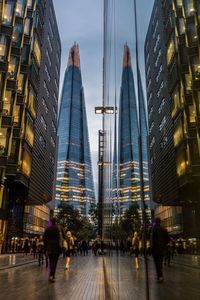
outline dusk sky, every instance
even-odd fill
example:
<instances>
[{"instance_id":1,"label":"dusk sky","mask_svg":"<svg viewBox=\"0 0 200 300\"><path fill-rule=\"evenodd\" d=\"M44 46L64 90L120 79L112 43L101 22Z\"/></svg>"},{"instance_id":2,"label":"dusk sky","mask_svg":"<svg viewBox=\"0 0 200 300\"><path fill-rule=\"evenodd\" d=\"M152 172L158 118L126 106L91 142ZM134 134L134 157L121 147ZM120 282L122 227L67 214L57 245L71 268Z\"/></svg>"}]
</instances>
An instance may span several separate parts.
<instances>
[{"instance_id":1,"label":"dusk sky","mask_svg":"<svg viewBox=\"0 0 200 300\"><path fill-rule=\"evenodd\" d=\"M62 47L61 77L60 80L60 90L61 92L65 68L66 70L69 51L75 40L79 45L81 64L82 77L85 95L90 143L91 153L92 158L95 189L97 190L98 169L97 168L98 140L98 130L101 129L101 116L94 115L94 107L102 104L102 80L103 36L103 0L75 0L71 1L63 0L53 0L59 29ZM133 0L116 0L116 19L117 27L116 31L117 37L117 48L121 50L126 41L130 46L132 53L132 57L134 57L134 23ZM140 61L142 76L144 79L144 43L150 17L154 1L152 0L138 0L139 42ZM122 62L121 60L123 51L120 51L120 55L117 57L118 67L118 76L120 79L121 73ZM120 89L120 80L117 85ZM144 87L145 82L143 78Z\"/></svg>"}]
</instances>

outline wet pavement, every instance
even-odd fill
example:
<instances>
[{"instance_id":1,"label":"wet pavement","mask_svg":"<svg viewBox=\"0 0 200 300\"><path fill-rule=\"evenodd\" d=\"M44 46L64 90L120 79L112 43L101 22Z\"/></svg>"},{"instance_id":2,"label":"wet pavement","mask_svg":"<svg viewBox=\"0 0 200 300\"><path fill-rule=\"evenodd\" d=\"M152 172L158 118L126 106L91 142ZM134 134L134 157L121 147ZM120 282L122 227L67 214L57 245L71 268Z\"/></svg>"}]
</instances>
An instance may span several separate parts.
<instances>
[{"instance_id":1,"label":"wet pavement","mask_svg":"<svg viewBox=\"0 0 200 300\"><path fill-rule=\"evenodd\" d=\"M77 256L72 258L70 270L66 272L63 257L60 258L57 270L55 283L48 283L48 269L44 266L39 267L36 263L31 263L26 265L0 271L0 279L1 299L12 300L16 299L21 300L47 300L105 300L145 300L145 283L144 260L140 258L140 267L139 271L135 270L133 262L134 258L129 256L118 256L114 254L113 256L97 257L90 255L86 257ZM199 257L192 256L188 257L179 257L175 259L171 266L164 268L164 283L160 284L155 281L155 270L151 257L149 260L149 273L150 295L151 300L200 300L200 268L198 267Z\"/></svg>"}]
</instances>

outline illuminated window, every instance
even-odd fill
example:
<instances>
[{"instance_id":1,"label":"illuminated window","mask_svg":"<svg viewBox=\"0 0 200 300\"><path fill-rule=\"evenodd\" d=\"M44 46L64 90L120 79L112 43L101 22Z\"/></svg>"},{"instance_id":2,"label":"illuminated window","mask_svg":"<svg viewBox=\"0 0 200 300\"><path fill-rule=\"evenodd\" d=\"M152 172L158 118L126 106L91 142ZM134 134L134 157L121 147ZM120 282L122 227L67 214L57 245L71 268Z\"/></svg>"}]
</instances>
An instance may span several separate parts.
<instances>
[{"instance_id":1,"label":"illuminated window","mask_svg":"<svg viewBox=\"0 0 200 300\"><path fill-rule=\"evenodd\" d=\"M24 33L25 35L29 35L30 33L31 23L31 19L30 18L26 18L25 20Z\"/></svg>"},{"instance_id":2,"label":"illuminated window","mask_svg":"<svg viewBox=\"0 0 200 300\"><path fill-rule=\"evenodd\" d=\"M194 14L195 10L194 5L194 1L192 0L183 0L184 6L185 8L185 12L186 16L192 16Z\"/></svg>"},{"instance_id":3,"label":"illuminated window","mask_svg":"<svg viewBox=\"0 0 200 300\"><path fill-rule=\"evenodd\" d=\"M28 141L31 146L33 146L34 138L33 124L32 123L29 119L27 119L25 133L25 137L27 141Z\"/></svg>"},{"instance_id":4,"label":"illuminated window","mask_svg":"<svg viewBox=\"0 0 200 300\"><path fill-rule=\"evenodd\" d=\"M180 108L181 106L182 100L179 89L179 86L177 86L172 94L172 117L174 117Z\"/></svg>"},{"instance_id":5,"label":"illuminated window","mask_svg":"<svg viewBox=\"0 0 200 300\"><path fill-rule=\"evenodd\" d=\"M6 116L11 115L11 107L13 99L12 98L12 92L7 90L6 89L3 101L3 108L2 115Z\"/></svg>"},{"instance_id":6,"label":"illuminated window","mask_svg":"<svg viewBox=\"0 0 200 300\"><path fill-rule=\"evenodd\" d=\"M190 93L192 89L192 78L191 74L185 74L185 84L186 92Z\"/></svg>"},{"instance_id":7,"label":"illuminated window","mask_svg":"<svg viewBox=\"0 0 200 300\"><path fill-rule=\"evenodd\" d=\"M15 24L15 25L13 29L12 39L12 43L15 47L16 46L20 47L21 43L22 33L22 24Z\"/></svg>"},{"instance_id":8,"label":"illuminated window","mask_svg":"<svg viewBox=\"0 0 200 300\"><path fill-rule=\"evenodd\" d=\"M25 0L17 0L16 9L16 15L20 17L23 17L24 13L25 4Z\"/></svg>"},{"instance_id":9,"label":"illuminated window","mask_svg":"<svg viewBox=\"0 0 200 300\"><path fill-rule=\"evenodd\" d=\"M11 56L8 68L8 74L10 79L15 79L16 77L18 66L18 58L14 56Z\"/></svg>"},{"instance_id":10,"label":"illuminated window","mask_svg":"<svg viewBox=\"0 0 200 300\"><path fill-rule=\"evenodd\" d=\"M180 35L185 34L185 22L184 18L179 18L179 33Z\"/></svg>"},{"instance_id":11,"label":"illuminated window","mask_svg":"<svg viewBox=\"0 0 200 300\"><path fill-rule=\"evenodd\" d=\"M181 151L183 152L180 152L178 153L176 161L177 173L178 176L181 176L185 174L187 169L187 164L185 152Z\"/></svg>"},{"instance_id":12,"label":"illuminated window","mask_svg":"<svg viewBox=\"0 0 200 300\"><path fill-rule=\"evenodd\" d=\"M32 8L33 2L33 0L27 0L27 6L28 8Z\"/></svg>"},{"instance_id":13,"label":"illuminated window","mask_svg":"<svg viewBox=\"0 0 200 300\"><path fill-rule=\"evenodd\" d=\"M164 116L159 126L159 130L162 131L166 124L167 120L166 116Z\"/></svg>"},{"instance_id":14,"label":"illuminated window","mask_svg":"<svg viewBox=\"0 0 200 300\"><path fill-rule=\"evenodd\" d=\"M32 161L31 154L26 150L24 150L22 164L22 170L25 175L30 176L31 171L31 167Z\"/></svg>"},{"instance_id":15,"label":"illuminated window","mask_svg":"<svg viewBox=\"0 0 200 300\"><path fill-rule=\"evenodd\" d=\"M33 51L37 61L40 66L41 63L41 52L39 43L37 39L38 38L35 38Z\"/></svg>"},{"instance_id":16,"label":"illuminated window","mask_svg":"<svg viewBox=\"0 0 200 300\"><path fill-rule=\"evenodd\" d=\"M167 65L171 65L169 64L171 63L175 53L175 44L173 36L170 40L170 41L167 48Z\"/></svg>"},{"instance_id":17,"label":"illuminated window","mask_svg":"<svg viewBox=\"0 0 200 300\"><path fill-rule=\"evenodd\" d=\"M7 137L7 128L0 128L0 155L2 155L6 153Z\"/></svg>"},{"instance_id":18,"label":"illuminated window","mask_svg":"<svg viewBox=\"0 0 200 300\"><path fill-rule=\"evenodd\" d=\"M14 2L12 1L8 1L10 0L6 1L4 8L3 15L3 21L2 19L3 24L7 25L11 25L12 21L13 13L14 6Z\"/></svg>"},{"instance_id":19,"label":"illuminated window","mask_svg":"<svg viewBox=\"0 0 200 300\"><path fill-rule=\"evenodd\" d=\"M24 78L25 78L24 74L22 74L20 73L18 77L18 91L19 93L23 93L24 89Z\"/></svg>"},{"instance_id":20,"label":"illuminated window","mask_svg":"<svg viewBox=\"0 0 200 300\"><path fill-rule=\"evenodd\" d=\"M176 123L176 125L174 133L174 146L176 146L182 141L183 137L183 132L182 123L180 119L177 125Z\"/></svg>"},{"instance_id":21,"label":"illuminated window","mask_svg":"<svg viewBox=\"0 0 200 300\"><path fill-rule=\"evenodd\" d=\"M189 122L191 123L195 123L196 121L196 115L195 106L193 105L189 105Z\"/></svg>"},{"instance_id":22,"label":"illuminated window","mask_svg":"<svg viewBox=\"0 0 200 300\"><path fill-rule=\"evenodd\" d=\"M19 105L15 105L14 109L13 118L14 120L13 121L15 126L19 126L20 116L20 106Z\"/></svg>"},{"instance_id":23,"label":"illuminated window","mask_svg":"<svg viewBox=\"0 0 200 300\"><path fill-rule=\"evenodd\" d=\"M29 92L28 105L29 109L31 113L34 118L36 117L36 103L35 96L32 89L31 88Z\"/></svg>"},{"instance_id":24,"label":"illuminated window","mask_svg":"<svg viewBox=\"0 0 200 300\"><path fill-rule=\"evenodd\" d=\"M191 57L192 67L193 73L196 80L200 79L200 61L199 56L193 56L195 57Z\"/></svg>"},{"instance_id":25,"label":"illuminated window","mask_svg":"<svg viewBox=\"0 0 200 300\"><path fill-rule=\"evenodd\" d=\"M0 61L6 59L7 45L7 37L5 35L1 35L0 38Z\"/></svg>"},{"instance_id":26,"label":"illuminated window","mask_svg":"<svg viewBox=\"0 0 200 300\"><path fill-rule=\"evenodd\" d=\"M194 23L190 23L187 25L188 41L189 45L198 41L198 37L196 24Z\"/></svg>"}]
</instances>

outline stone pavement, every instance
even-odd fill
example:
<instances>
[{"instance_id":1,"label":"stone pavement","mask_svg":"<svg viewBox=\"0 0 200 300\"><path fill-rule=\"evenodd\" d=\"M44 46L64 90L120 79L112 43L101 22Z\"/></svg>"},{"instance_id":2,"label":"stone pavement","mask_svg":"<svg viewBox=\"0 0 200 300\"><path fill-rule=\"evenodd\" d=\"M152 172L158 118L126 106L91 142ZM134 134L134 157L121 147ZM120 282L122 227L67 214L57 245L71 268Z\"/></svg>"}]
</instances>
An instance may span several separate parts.
<instances>
[{"instance_id":1,"label":"stone pavement","mask_svg":"<svg viewBox=\"0 0 200 300\"><path fill-rule=\"evenodd\" d=\"M134 258L129 256L118 256L114 254L113 256L95 257L91 255L84 257L79 256L72 258L71 266L69 271L65 271L63 257L60 258L57 271L55 283L48 283L48 270L44 267L40 267L36 264L28 264L20 267L0 271L0 279L1 299L12 300L47 300L116 300L145 300L145 282L144 261L140 258L140 267L139 272L135 270L133 262ZM169 267L164 268L165 283L160 284L155 281L155 271L152 259L149 259L150 300L200 300L200 269L174 263Z\"/></svg>"}]
</instances>

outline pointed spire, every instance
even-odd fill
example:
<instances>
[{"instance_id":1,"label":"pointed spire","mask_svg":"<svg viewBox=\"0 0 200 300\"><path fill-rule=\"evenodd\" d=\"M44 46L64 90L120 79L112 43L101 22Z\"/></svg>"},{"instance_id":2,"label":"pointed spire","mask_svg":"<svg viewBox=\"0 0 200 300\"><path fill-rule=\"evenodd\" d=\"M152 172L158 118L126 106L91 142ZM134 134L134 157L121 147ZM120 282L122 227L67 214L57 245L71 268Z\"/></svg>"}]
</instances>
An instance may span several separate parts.
<instances>
[{"instance_id":1,"label":"pointed spire","mask_svg":"<svg viewBox=\"0 0 200 300\"><path fill-rule=\"evenodd\" d=\"M127 44L127 42L124 47L124 54L123 67L126 67L131 66L131 59L130 50Z\"/></svg>"},{"instance_id":2,"label":"pointed spire","mask_svg":"<svg viewBox=\"0 0 200 300\"><path fill-rule=\"evenodd\" d=\"M68 61L68 67L71 66L75 66L79 68L80 70L80 57L78 44L75 41L74 44L70 50Z\"/></svg>"}]
</instances>

